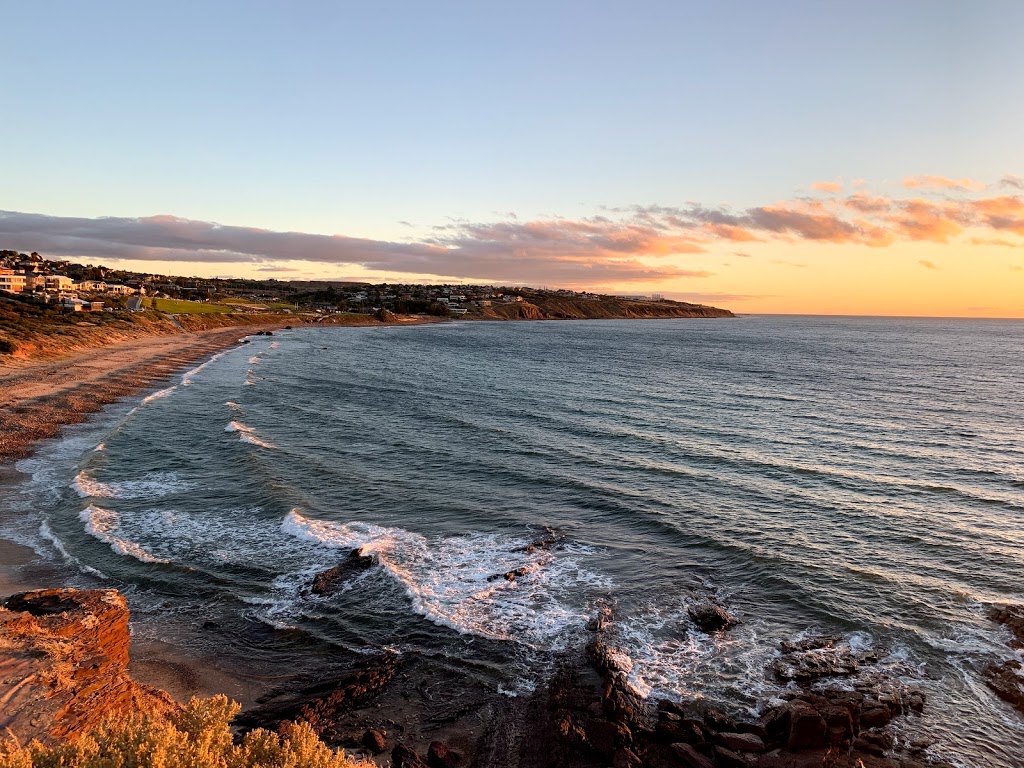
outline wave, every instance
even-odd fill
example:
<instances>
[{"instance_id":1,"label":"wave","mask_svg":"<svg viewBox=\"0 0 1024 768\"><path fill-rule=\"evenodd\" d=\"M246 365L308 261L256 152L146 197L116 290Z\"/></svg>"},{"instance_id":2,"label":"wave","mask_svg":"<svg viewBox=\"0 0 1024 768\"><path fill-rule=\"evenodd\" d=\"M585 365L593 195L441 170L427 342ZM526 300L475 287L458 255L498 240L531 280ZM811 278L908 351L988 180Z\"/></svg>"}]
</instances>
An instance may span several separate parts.
<instances>
[{"instance_id":1,"label":"wave","mask_svg":"<svg viewBox=\"0 0 1024 768\"><path fill-rule=\"evenodd\" d=\"M151 473L138 480L127 480L105 483L94 479L86 470L82 470L75 477L70 486L83 498L151 499L190 490L197 486L194 482L181 479L178 475L172 472L163 472Z\"/></svg>"},{"instance_id":2,"label":"wave","mask_svg":"<svg viewBox=\"0 0 1024 768\"><path fill-rule=\"evenodd\" d=\"M101 541L109 545L116 554L136 559L143 563L158 564L169 564L168 560L154 556L138 544L119 537L114 534L120 528L120 517L115 511L99 507L95 505L90 505L79 513L79 517L85 524L86 532Z\"/></svg>"},{"instance_id":3,"label":"wave","mask_svg":"<svg viewBox=\"0 0 1024 768\"><path fill-rule=\"evenodd\" d=\"M182 375L181 382L181 386L190 386L195 376L200 373L211 364L225 355L229 350L225 350L215 354L198 366L188 371Z\"/></svg>"},{"instance_id":4,"label":"wave","mask_svg":"<svg viewBox=\"0 0 1024 768\"><path fill-rule=\"evenodd\" d=\"M105 580L109 578L106 574L99 570L83 563L68 552L63 543L53 532L46 520L41 522L38 530L40 537L49 542L66 563L70 564L89 574Z\"/></svg>"},{"instance_id":5,"label":"wave","mask_svg":"<svg viewBox=\"0 0 1024 768\"><path fill-rule=\"evenodd\" d=\"M225 428L225 432L237 432L241 441L260 447L267 449L272 449L276 447L275 445L258 437L253 429L239 421L232 420Z\"/></svg>"},{"instance_id":6,"label":"wave","mask_svg":"<svg viewBox=\"0 0 1024 768\"><path fill-rule=\"evenodd\" d=\"M261 358L259 354L257 354L249 358L248 362L251 364L256 365L254 364L259 364L261 360Z\"/></svg>"},{"instance_id":7,"label":"wave","mask_svg":"<svg viewBox=\"0 0 1024 768\"><path fill-rule=\"evenodd\" d=\"M168 396L178 389L178 385L174 385L158 391L142 399L142 404L148 404L154 401Z\"/></svg>"},{"instance_id":8,"label":"wave","mask_svg":"<svg viewBox=\"0 0 1024 768\"><path fill-rule=\"evenodd\" d=\"M295 538L332 549L359 549L365 555L373 555L382 571L404 588L415 612L433 622L466 634L548 648L558 644L585 623L588 613L573 604L569 595L581 588L610 588L610 581L583 568L578 556L590 552L583 547L529 548L529 540L493 534L473 533L432 540L414 532L359 522L343 524L307 518L294 508L281 523L281 530ZM506 579L504 574L515 572L516 578Z\"/></svg>"}]
</instances>

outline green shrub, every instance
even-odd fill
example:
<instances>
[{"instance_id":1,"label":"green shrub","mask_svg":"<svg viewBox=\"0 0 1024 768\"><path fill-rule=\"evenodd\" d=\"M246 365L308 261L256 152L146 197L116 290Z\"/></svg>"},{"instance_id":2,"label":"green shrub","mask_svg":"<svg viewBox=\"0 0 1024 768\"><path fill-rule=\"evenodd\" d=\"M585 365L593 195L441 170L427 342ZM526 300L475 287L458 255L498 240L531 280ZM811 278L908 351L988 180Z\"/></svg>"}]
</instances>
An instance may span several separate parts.
<instances>
[{"instance_id":1,"label":"green shrub","mask_svg":"<svg viewBox=\"0 0 1024 768\"><path fill-rule=\"evenodd\" d=\"M36 740L24 748L12 739L0 743L0 768L376 768L371 763L355 760L324 745L308 723L285 724L279 734L260 729L248 733L236 744L229 724L241 707L220 695L207 699L193 698L185 709L169 716L133 713L108 719L94 730L64 744L45 746Z\"/></svg>"}]
</instances>

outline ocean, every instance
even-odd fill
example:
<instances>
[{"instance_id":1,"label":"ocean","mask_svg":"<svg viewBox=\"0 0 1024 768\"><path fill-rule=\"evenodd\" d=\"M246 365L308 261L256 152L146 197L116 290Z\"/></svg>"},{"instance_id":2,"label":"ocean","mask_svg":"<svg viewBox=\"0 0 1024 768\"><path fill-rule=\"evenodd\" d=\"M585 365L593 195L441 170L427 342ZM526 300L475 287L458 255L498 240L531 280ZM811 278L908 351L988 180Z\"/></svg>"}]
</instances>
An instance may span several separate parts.
<instances>
[{"instance_id":1,"label":"ocean","mask_svg":"<svg viewBox=\"0 0 1024 768\"><path fill-rule=\"evenodd\" d=\"M389 650L442 660L447 673L503 696L526 697L550 671L551 659L580 640L599 604L613 605L615 646L632 661L632 686L651 697L707 701L752 714L786 689L770 672L781 641L834 632L855 649L875 649L886 675L918 685L929 695L925 715L900 721L900 738L931 740L928 755L964 766L1024 765L1024 720L982 682L985 665L1012 657L1008 633L985 616L990 603L1024 600L1024 321L754 316L739 319L445 324L413 327L300 329L252 338L140 398L117 404L16 465L26 476L0 502L6 535L36 548L75 586L116 586L129 594L137 635L165 638L271 680L283 670ZM309 582L358 547L377 560L331 595L312 594ZM708 636L692 626L686 607L710 596L741 620L726 634ZM556 541L553 547L528 547L540 537Z\"/></svg>"}]
</instances>

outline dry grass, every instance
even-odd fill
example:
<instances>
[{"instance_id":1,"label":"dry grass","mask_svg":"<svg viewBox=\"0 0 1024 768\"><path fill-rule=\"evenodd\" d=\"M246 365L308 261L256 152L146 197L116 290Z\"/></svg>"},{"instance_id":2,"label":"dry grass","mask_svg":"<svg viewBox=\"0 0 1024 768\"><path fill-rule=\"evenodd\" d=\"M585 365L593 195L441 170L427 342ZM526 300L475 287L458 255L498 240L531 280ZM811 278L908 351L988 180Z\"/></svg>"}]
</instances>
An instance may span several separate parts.
<instances>
[{"instance_id":1,"label":"dry grass","mask_svg":"<svg viewBox=\"0 0 1024 768\"><path fill-rule=\"evenodd\" d=\"M184 710L166 717L142 713L108 719L95 729L65 744L47 746L35 741L24 747L10 739L0 743L0 768L375 768L372 763L355 760L323 744L308 724L286 724L279 735L260 729L250 732L236 744L229 724L241 707L223 695L205 699L193 698Z\"/></svg>"}]
</instances>

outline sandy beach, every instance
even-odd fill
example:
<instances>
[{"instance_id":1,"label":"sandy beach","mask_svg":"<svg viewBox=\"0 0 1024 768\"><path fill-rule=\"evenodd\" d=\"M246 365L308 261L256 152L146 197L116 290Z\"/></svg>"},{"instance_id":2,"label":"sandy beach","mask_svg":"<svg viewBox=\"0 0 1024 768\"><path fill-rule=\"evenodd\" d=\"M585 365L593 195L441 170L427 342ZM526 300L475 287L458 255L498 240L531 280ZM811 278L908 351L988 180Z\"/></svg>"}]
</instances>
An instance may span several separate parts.
<instances>
[{"instance_id":1,"label":"sandy beach","mask_svg":"<svg viewBox=\"0 0 1024 768\"><path fill-rule=\"evenodd\" d=\"M233 345L253 329L249 327L231 327L167 336L154 336L93 348L57 359L4 362L0 367L0 463L28 456L32 443L39 440L56 437L62 425L78 423L107 404L154 384L186 366Z\"/></svg>"}]
</instances>

